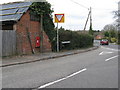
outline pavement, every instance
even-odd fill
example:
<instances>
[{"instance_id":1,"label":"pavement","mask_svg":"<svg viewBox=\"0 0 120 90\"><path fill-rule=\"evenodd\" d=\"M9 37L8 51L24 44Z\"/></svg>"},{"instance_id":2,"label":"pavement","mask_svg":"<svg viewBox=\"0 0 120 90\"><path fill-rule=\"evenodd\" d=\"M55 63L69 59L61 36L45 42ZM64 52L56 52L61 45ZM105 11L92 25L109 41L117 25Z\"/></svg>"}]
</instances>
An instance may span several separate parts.
<instances>
[{"instance_id":1,"label":"pavement","mask_svg":"<svg viewBox=\"0 0 120 90\"><path fill-rule=\"evenodd\" d=\"M97 49L98 48L100 47L96 46L89 48L85 49L75 50L66 51L57 53L53 52L38 54L21 56L7 57L2 59L2 65L0 65L0 67L4 67L16 65L30 63L39 61L44 60L52 59L66 56L77 54L86 52Z\"/></svg>"}]
</instances>

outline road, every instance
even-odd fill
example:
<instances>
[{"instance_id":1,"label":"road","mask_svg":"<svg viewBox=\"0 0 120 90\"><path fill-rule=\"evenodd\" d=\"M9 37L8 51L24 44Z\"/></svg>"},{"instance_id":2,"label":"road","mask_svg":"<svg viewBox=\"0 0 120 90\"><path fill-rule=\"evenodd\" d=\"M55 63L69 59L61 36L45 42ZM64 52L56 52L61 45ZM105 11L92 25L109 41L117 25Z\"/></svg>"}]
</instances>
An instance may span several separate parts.
<instances>
[{"instance_id":1,"label":"road","mask_svg":"<svg viewBox=\"0 0 120 90\"><path fill-rule=\"evenodd\" d=\"M7 67L2 68L2 84L3 88L34 88L38 89L43 88L118 88L118 50L117 45L110 44L109 46L101 46L99 49L83 53L69 56L64 57L60 58L43 61L36 62L27 64L13 66Z\"/></svg>"}]
</instances>

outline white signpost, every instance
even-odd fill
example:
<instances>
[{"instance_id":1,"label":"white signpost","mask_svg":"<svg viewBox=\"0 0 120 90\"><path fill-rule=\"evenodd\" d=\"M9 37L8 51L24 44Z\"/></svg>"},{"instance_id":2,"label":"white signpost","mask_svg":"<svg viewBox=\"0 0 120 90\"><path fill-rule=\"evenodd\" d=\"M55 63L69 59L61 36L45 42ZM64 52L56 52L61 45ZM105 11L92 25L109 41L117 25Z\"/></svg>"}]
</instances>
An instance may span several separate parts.
<instances>
[{"instance_id":1,"label":"white signpost","mask_svg":"<svg viewBox=\"0 0 120 90\"><path fill-rule=\"evenodd\" d=\"M55 14L55 23L57 23L57 52L59 52L59 32L58 27L58 23L64 23L64 14Z\"/></svg>"}]
</instances>

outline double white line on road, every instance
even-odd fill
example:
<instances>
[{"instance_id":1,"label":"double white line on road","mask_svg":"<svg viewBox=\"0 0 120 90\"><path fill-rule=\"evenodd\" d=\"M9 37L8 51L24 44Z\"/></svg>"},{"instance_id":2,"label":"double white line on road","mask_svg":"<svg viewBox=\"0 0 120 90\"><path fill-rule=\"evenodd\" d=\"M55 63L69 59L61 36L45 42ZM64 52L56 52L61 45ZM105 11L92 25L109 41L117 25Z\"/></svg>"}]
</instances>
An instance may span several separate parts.
<instances>
[{"instance_id":1,"label":"double white line on road","mask_svg":"<svg viewBox=\"0 0 120 90\"><path fill-rule=\"evenodd\" d=\"M39 87L38 89L46 88L47 87L54 84L62 81L74 76L78 74L87 70L86 68L84 69L83 69L70 75L60 79L46 84Z\"/></svg>"}]
</instances>

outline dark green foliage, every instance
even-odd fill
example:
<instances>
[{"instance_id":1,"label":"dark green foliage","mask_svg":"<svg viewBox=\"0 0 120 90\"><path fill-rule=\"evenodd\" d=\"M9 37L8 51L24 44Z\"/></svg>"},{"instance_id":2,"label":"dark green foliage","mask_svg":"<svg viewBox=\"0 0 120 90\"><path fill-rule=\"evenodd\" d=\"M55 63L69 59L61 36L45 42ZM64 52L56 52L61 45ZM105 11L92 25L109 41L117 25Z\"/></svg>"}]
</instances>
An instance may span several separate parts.
<instances>
[{"instance_id":1,"label":"dark green foliage","mask_svg":"<svg viewBox=\"0 0 120 90\"><path fill-rule=\"evenodd\" d=\"M30 7L33 13L37 13L39 15L43 14L44 16L46 14L51 15L53 11L52 9L51 11L51 4L47 2L35 2L30 6L32 7Z\"/></svg>"},{"instance_id":2,"label":"dark green foliage","mask_svg":"<svg viewBox=\"0 0 120 90\"><path fill-rule=\"evenodd\" d=\"M120 46L120 31L118 31L118 42L117 42Z\"/></svg>"},{"instance_id":3,"label":"dark green foliage","mask_svg":"<svg viewBox=\"0 0 120 90\"><path fill-rule=\"evenodd\" d=\"M92 28L92 25L90 25L89 34L92 35L94 34L94 32Z\"/></svg>"},{"instance_id":4,"label":"dark green foliage","mask_svg":"<svg viewBox=\"0 0 120 90\"><path fill-rule=\"evenodd\" d=\"M30 13L37 16L36 17L40 16L39 17L40 19L42 14L43 16L43 28L46 33L48 36L52 45L52 49L54 50L55 44L56 40L55 42L56 38L55 40L56 35L56 31L54 29L55 26L54 25L52 15L53 10L51 10L51 4L47 2L34 2L31 6L31 8L30 6L31 12Z\"/></svg>"},{"instance_id":5,"label":"dark green foliage","mask_svg":"<svg viewBox=\"0 0 120 90\"><path fill-rule=\"evenodd\" d=\"M105 31L104 34L105 37L109 37L109 32L107 31Z\"/></svg>"},{"instance_id":6,"label":"dark green foliage","mask_svg":"<svg viewBox=\"0 0 120 90\"><path fill-rule=\"evenodd\" d=\"M110 37L113 38L117 36L115 35L117 35L115 30L110 30L109 33Z\"/></svg>"},{"instance_id":7,"label":"dark green foliage","mask_svg":"<svg viewBox=\"0 0 120 90\"><path fill-rule=\"evenodd\" d=\"M60 48L61 50L64 49L70 50L75 49L83 48L91 46L93 46L93 37L87 34L78 34L77 32L68 30L63 30L62 28L60 29L59 30L60 44ZM60 43L64 41L69 41L72 43L68 44L61 44L63 43Z\"/></svg>"}]
</instances>

